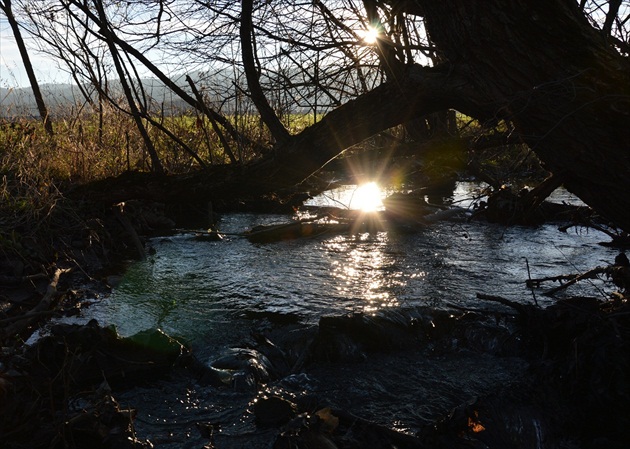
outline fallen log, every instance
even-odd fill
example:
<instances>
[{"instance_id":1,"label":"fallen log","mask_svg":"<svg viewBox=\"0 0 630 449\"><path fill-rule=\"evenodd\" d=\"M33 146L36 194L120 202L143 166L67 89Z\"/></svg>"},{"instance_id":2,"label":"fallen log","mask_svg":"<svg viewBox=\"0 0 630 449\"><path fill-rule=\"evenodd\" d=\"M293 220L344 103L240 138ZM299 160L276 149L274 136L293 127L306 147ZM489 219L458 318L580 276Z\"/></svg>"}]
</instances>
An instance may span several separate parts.
<instances>
[{"instance_id":1,"label":"fallen log","mask_svg":"<svg viewBox=\"0 0 630 449\"><path fill-rule=\"evenodd\" d=\"M435 211L422 216L412 217L408 216L401 219L399 215L393 215L387 211L379 212L344 211L344 217L339 217L326 214L281 224L256 226L243 234L251 243L267 243L301 238L314 237L326 234L340 234L345 233L354 234L367 232L371 233L399 229L421 229L430 224L454 218L466 214L465 210L461 208L450 208L448 209Z\"/></svg>"}]
</instances>

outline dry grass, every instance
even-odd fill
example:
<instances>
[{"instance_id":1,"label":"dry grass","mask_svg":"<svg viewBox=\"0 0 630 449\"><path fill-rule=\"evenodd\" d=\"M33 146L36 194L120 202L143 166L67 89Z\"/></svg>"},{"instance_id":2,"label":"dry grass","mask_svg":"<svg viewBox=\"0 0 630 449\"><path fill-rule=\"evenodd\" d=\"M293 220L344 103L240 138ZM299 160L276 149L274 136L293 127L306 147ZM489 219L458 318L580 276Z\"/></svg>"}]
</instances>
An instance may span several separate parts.
<instances>
[{"instance_id":1,"label":"dry grass","mask_svg":"<svg viewBox=\"0 0 630 449\"><path fill-rule=\"evenodd\" d=\"M79 107L71 107L63 111L55 111L54 125L55 137L47 136L40 121L32 119L20 119L16 121L0 121L0 257L8 253L24 257L24 239L34 239L39 242L50 240L54 229L66 229L70 226L80 226L72 205L63 197L63 192L71 186L116 176L129 171L150 171L150 159L143 140L132 118L113 106L104 105L89 113ZM230 162L217 136L208 120L190 113L176 116L159 116L152 119L165 127L208 165ZM189 152L154 125L145 121L146 128L167 173L185 173L197 169L201 166ZM242 114L230 118L238 131L252 140L267 143L270 139L259 119ZM252 150L237 142L229 141L238 160L248 161L258 156ZM297 116L286 118L291 121L292 132L297 132L310 123Z\"/></svg>"}]
</instances>

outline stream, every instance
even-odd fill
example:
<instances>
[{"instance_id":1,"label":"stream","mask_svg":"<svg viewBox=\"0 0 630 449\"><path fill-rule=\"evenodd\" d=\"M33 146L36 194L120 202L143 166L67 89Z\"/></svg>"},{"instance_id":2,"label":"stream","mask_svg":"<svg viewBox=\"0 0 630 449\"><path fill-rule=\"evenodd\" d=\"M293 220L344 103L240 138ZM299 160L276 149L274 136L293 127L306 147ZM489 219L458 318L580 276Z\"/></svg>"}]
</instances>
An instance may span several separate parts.
<instances>
[{"instance_id":1,"label":"stream","mask_svg":"<svg viewBox=\"0 0 630 449\"><path fill-rule=\"evenodd\" d=\"M525 286L526 279L585 272L597 266L611 264L618 251L598 244L609 239L599 232L572 228L564 234L553 223L537 227L505 226L467 220L446 220L415 232L325 236L267 244L253 244L238 234L257 225L287 222L287 216L244 214L222 215L217 227L228 235L221 241L198 241L192 231L150 240L151 255L145 261L132 263L110 296L87 307L79 320L97 319L102 325L115 325L121 335L127 336L146 329L159 328L190 343L197 358L205 363L227 348L244 346L251 338L252 330L273 329L299 334L316 328L321 317L356 312L372 313L418 307L447 310L454 307L489 310L506 310L503 305L478 300L477 293L501 296L516 302L552 305L555 300L542 294L544 290L558 284L546 283L534 292ZM313 396L330 405L392 429L412 433L449 412L452 408L518 379L526 367L524 360L461 349L434 353L410 349L389 353L373 353L363 361L320 363L272 382L262 388L267 392L280 392L286 396ZM176 375L168 379L153 381L115 395L122 405L137 409L136 428L139 439L148 439L158 448L200 448L209 441L198 432L196 423L213 423L216 448L272 447L278 429L260 429L255 425L252 406L264 391L244 391L200 385L189 377ZM568 288L565 294L605 297L613 288L601 280L586 280ZM466 208L475 185L460 182L452 200ZM551 200L579 202L566 192L557 190ZM343 202L348 191L341 189L335 202Z\"/></svg>"}]
</instances>

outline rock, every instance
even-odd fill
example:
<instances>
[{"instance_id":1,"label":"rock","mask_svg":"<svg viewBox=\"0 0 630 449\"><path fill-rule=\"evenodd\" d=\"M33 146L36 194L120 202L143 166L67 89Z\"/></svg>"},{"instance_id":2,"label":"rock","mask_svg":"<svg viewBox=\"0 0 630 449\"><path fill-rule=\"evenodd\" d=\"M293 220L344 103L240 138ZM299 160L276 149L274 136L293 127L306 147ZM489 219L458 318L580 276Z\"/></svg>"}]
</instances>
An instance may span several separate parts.
<instances>
[{"instance_id":1,"label":"rock","mask_svg":"<svg viewBox=\"0 0 630 449\"><path fill-rule=\"evenodd\" d=\"M61 371L67 372L68 378L73 379L77 385L99 385L104 377L111 383L125 383L158 377L167 373L174 366L177 359L188 350L182 343L159 330L153 329L140 332L130 337L121 337L113 327L102 328L93 320L85 325L71 325L63 324L52 326L49 335L42 338L25 351L25 360L39 376L54 378Z\"/></svg>"},{"instance_id":2,"label":"rock","mask_svg":"<svg viewBox=\"0 0 630 449\"><path fill-rule=\"evenodd\" d=\"M287 423L296 416L297 408L295 404L285 399L278 396L272 396L268 397L264 397L258 398L254 405L254 413L257 426L264 428L271 427L278 427Z\"/></svg>"},{"instance_id":3,"label":"rock","mask_svg":"<svg viewBox=\"0 0 630 449\"><path fill-rule=\"evenodd\" d=\"M232 372L232 382L236 375L239 379L239 386L244 387L242 375L249 376L254 380L254 384L268 381L273 373L275 373L273 366L267 357L258 351L253 349L241 348L230 348L224 354L210 362L210 367L227 372Z\"/></svg>"}]
</instances>

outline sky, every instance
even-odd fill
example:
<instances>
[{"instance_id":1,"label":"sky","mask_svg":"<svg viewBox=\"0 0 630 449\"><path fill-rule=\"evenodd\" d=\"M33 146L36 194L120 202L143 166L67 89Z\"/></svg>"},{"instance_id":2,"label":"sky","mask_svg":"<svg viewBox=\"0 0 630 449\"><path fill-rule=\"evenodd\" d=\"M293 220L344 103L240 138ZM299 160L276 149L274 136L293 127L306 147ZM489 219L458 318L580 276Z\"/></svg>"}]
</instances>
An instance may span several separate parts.
<instances>
[{"instance_id":1,"label":"sky","mask_svg":"<svg viewBox=\"0 0 630 449\"><path fill-rule=\"evenodd\" d=\"M19 87L29 87L28 79L16 44L10 27L5 18L0 15L0 87L6 88ZM58 69L57 64L45 55L40 55L32 50L29 54L35 70L38 81L41 84L57 82L69 82L69 76Z\"/></svg>"},{"instance_id":2,"label":"sky","mask_svg":"<svg viewBox=\"0 0 630 449\"><path fill-rule=\"evenodd\" d=\"M30 88L30 84L28 80L20 54L11 29L5 17L0 12L0 88L8 88L25 87ZM27 47L29 50L29 57L34 68L37 79L40 85L51 83L74 83L72 77L67 73L59 68L58 63L48 55L35 51L27 40ZM137 67L141 75L149 74L148 70L143 71L141 67ZM28 40L29 38L28 34L23 33L23 37ZM155 55L152 51L150 54L159 58Z\"/></svg>"}]
</instances>

